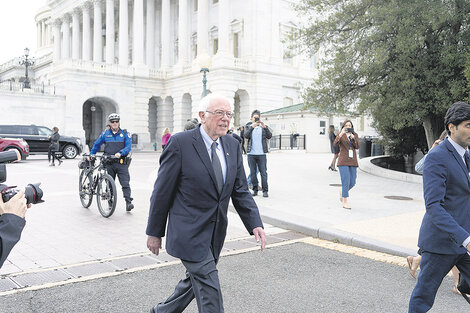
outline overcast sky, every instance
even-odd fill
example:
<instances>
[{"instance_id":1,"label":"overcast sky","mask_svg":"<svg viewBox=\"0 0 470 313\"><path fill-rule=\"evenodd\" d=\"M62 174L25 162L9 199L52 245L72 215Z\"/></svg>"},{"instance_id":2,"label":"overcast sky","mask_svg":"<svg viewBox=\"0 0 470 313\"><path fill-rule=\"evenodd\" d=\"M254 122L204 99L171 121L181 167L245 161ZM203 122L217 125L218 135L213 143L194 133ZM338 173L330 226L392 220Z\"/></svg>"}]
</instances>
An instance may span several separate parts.
<instances>
[{"instance_id":1,"label":"overcast sky","mask_svg":"<svg viewBox=\"0 0 470 313\"><path fill-rule=\"evenodd\" d=\"M30 49L30 53L33 57L37 47L36 44L37 39L35 19L34 18L39 9L48 2L45 0L0 0L0 65L16 56L20 56L24 54L24 48L27 47Z\"/></svg>"}]
</instances>

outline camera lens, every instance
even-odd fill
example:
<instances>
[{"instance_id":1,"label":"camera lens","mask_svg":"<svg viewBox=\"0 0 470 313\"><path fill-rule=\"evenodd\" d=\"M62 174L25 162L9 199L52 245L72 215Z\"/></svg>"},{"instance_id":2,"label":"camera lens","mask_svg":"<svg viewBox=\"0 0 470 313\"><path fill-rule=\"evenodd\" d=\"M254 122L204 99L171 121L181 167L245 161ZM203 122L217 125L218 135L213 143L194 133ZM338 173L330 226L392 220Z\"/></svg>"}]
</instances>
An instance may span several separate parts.
<instances>
[{"instance_id":1,"label":"camera lens","mask_svg":"<svg viewBox=\"0 0 470 313\"><path fill-rule=\"evenodd\" d=\"M35 204L45 202L42 200L43 192L38 186L42 183L37 183L35 184L28 184L25 188L25 196L27 200L27 204Z\"/></svg>"}]
</instances>

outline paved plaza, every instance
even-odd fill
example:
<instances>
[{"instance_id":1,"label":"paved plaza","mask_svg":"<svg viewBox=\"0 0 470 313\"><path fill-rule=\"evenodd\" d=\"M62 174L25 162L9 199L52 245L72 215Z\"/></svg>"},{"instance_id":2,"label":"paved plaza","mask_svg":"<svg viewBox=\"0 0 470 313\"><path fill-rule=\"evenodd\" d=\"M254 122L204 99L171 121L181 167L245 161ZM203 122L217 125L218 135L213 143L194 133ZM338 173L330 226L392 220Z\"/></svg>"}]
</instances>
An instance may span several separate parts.
<instances>
[{"instance_id":1,"label":"paved plaza","mask_svg":"<svg viewBox=\"0 0 470 313\"><path fill-rule=\"evenodd\" d=\"M351 191L351 211L343 209L339 200L339 173L327 170L331 158L331 154L311 154L298 151L271 152L268 157L269 198L255 197L265 224L267 233L272 238L289 230L300 231L304 234L400 255L415 252L419 227L424 210L421 184L404 182L378 177L358 170L357 186ZM33 206L27 213L27 223L20 242L16 245L0 272L4 278L21 274L127 258L148 256L145 231L150 196L157 173L159 154L152 152L134 153L130 169L132 191L136 208L130 213L125 212L125 204L120 192L117 208L113 216L107 219L98 213L95 198L90 208L86 209L81 206L78 195L78 159L65 161L62 166L48 167L46 156L33 156L20 163L8 165L8 185L42 182L45 203ZM254 238L249 237L236 213L229 212L229 227L227 241L255 244ZM391 195L408 197L414 199L408 201L390 200L383 197Z\"/></svg>"}]
</instances>

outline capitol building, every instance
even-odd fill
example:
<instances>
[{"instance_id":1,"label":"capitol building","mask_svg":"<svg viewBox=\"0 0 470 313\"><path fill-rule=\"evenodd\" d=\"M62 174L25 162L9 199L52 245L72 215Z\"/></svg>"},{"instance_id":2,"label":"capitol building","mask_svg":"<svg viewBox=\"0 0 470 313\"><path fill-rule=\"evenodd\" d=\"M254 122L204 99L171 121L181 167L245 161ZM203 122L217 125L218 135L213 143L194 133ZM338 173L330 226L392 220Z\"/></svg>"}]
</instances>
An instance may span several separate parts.
<instances>
[{"instance_id":1,"label":"capitol building","mask_svg":"<svg viewBox=\"0 0 470 313\"><path fill-rule=\"evenodd\" d=\"M181 131L187 120L197 116L198 105L203 93L203 68L207 69L207 92L216 92L231 98L235 114L232 122L235 127L246 124L252 110L269 111L301 103L300 95L302 86L307 86L317 74L319 63L316 56L300 56L291 49L291 35L299 25L299 18L292 8L293 0L48 0L36 15L37 47L30 52L34 60L28 71L31 88L24 88L25 68L17 57L0 65L0 102L11 114L0 116L0 124L34 124L51 127L58 126L62 134L80 137L87 143L93 142L105 128L107 115L117 111L121 116L121 127L138 136L138 147L147 148L160 140L162 129L169 127L172 133Z\"/></svg>"}]
</instances>

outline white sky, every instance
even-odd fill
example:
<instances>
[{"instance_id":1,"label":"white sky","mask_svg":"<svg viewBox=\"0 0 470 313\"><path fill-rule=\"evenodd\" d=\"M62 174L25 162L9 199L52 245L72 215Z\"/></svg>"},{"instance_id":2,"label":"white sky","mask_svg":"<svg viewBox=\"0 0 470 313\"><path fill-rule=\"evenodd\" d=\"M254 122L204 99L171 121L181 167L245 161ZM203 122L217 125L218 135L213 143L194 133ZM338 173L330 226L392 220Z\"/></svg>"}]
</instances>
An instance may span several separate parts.
<instances>
[{"instance_id":1,"label":"white sky","mask_svg":"<svg viewBox=\"0 0 470 313\"><path fill-rule=\"evenodd\" d=\"M30 55L34 57L35 55L37 37L35 20L34 18L39 9L48 2L45 0L0 0L0 65L13 58L24 54L24 48L28 47L31 50Z\"/></svg>"}]
</instances>

